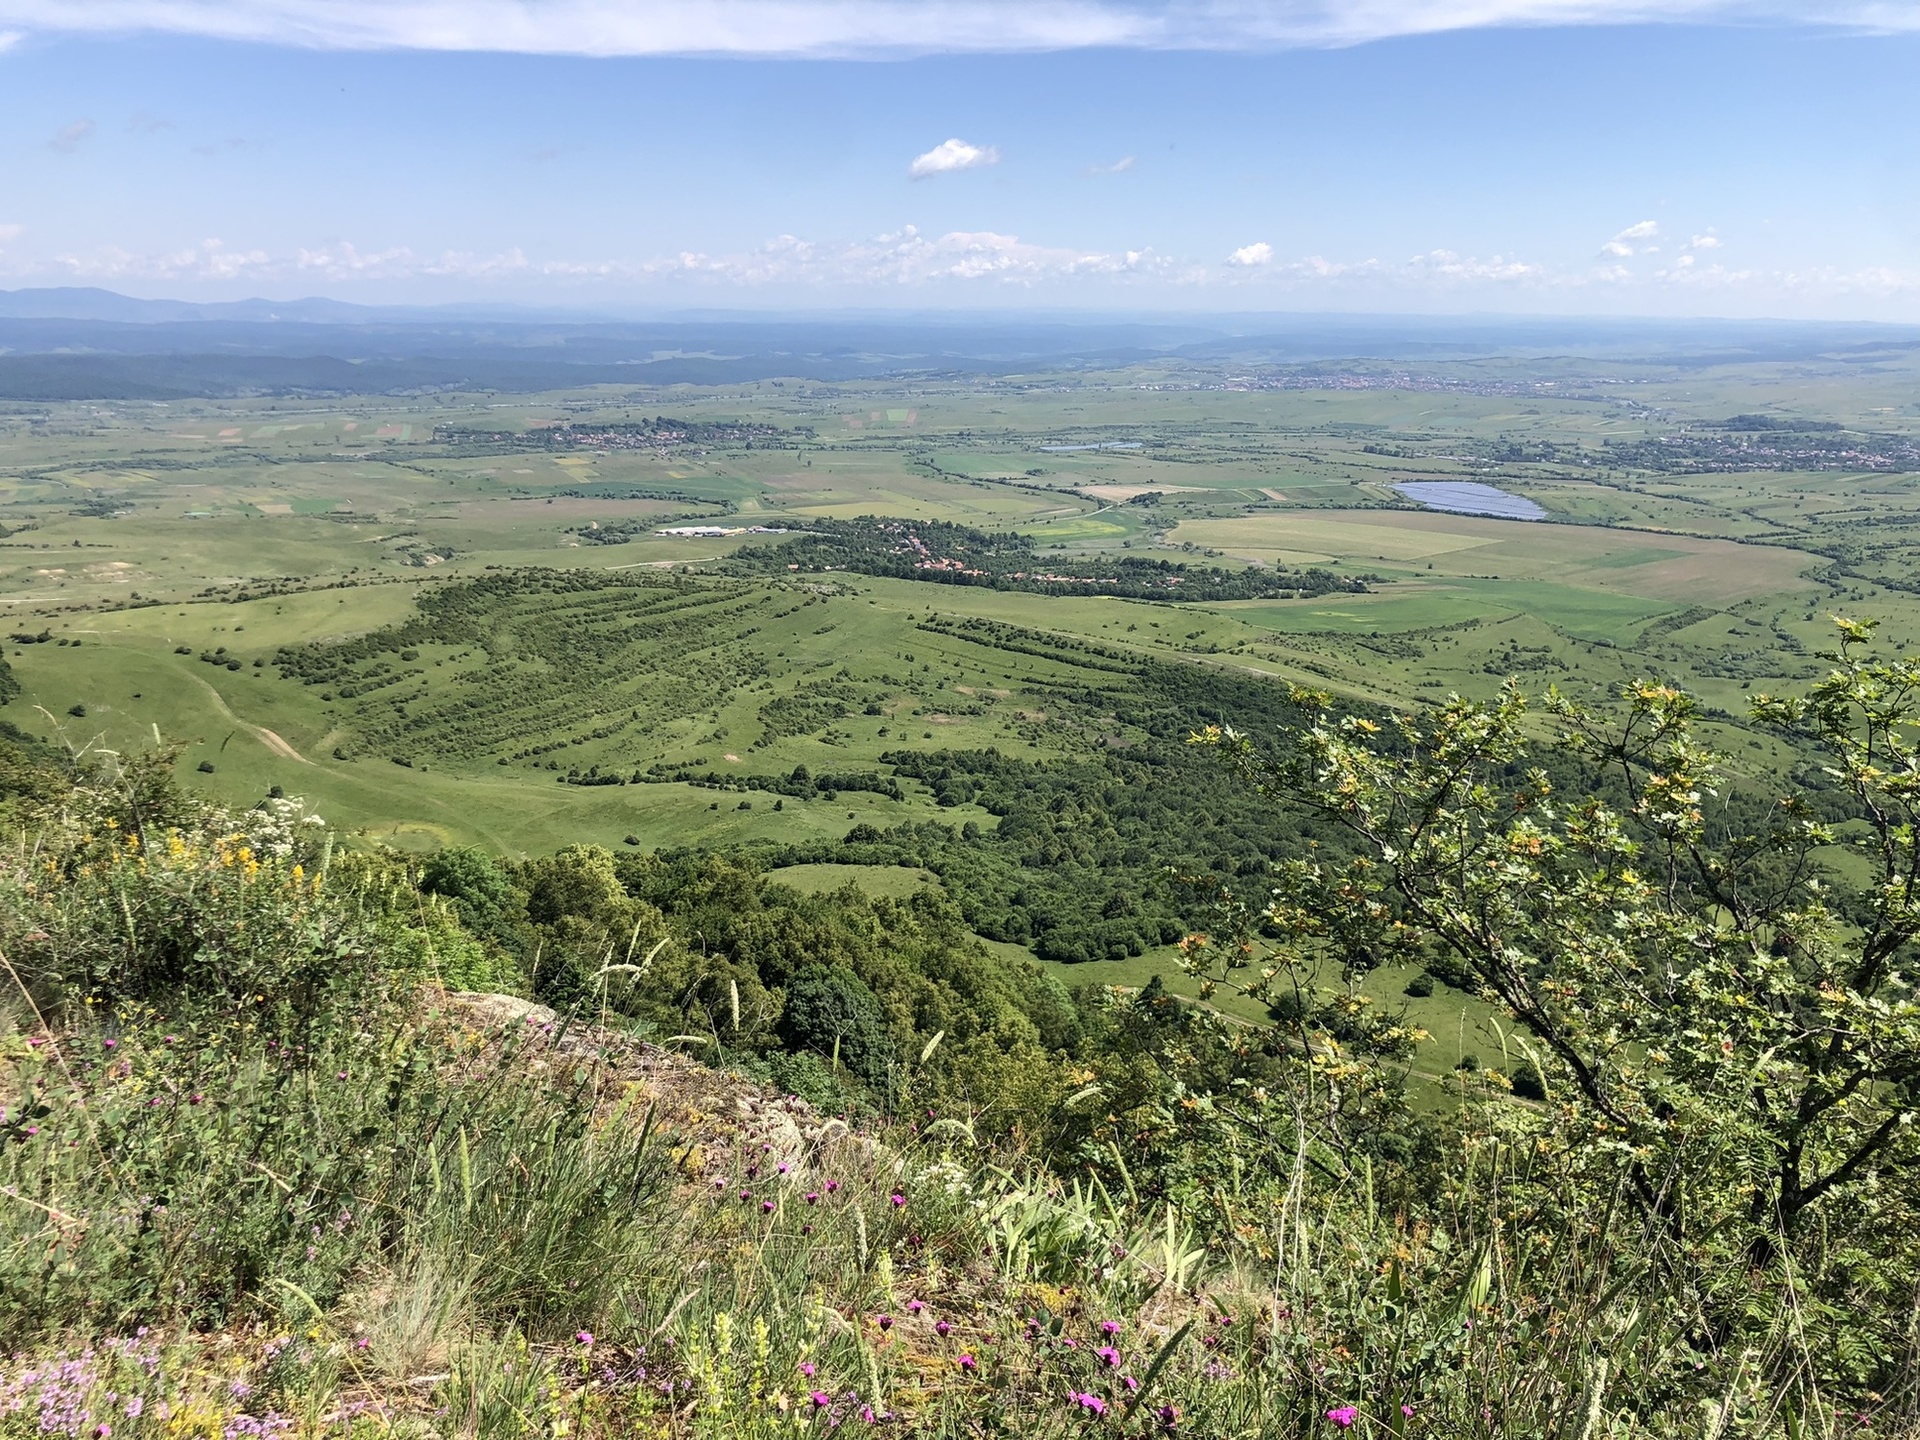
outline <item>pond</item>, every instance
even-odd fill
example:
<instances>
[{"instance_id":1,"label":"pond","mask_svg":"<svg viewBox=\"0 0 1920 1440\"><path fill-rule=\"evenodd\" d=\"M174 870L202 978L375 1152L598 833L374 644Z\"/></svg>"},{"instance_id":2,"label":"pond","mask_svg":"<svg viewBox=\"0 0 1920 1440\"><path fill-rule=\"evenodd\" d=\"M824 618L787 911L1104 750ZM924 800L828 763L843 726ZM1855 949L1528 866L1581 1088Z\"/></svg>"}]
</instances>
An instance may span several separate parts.
<instances>
[{"instance_id":1,"label":"pond","mask_svg":"<svg viewBox=\"0 0 1920 1440\"><path fill-rule=\"evenodd\" d=\"M1545 518L1546 511L1532 500L1483 483L1451 481L1410 482L1393 485L1397 492L1430 508L1450 512L1526 520Z\"/></svg>"}]
</instances>

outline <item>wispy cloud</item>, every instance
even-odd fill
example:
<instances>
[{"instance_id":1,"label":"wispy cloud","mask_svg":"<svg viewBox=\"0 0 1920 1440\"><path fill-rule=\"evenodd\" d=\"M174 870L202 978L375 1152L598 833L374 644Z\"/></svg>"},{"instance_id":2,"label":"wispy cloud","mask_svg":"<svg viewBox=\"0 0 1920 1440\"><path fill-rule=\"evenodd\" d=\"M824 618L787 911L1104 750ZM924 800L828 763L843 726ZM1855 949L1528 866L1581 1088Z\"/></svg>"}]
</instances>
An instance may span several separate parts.
<instances>
[{"instance_id":1,"label":"wispy cloud","mask_svg":"<svg viewBox=\"0 0 1920 1440\"><path fill-rule=\"evenodd\" d=\"M1389 37L1486 27L1677 22L1776 23L1876 32L1920 30L1920 10L1906 0L1269 0L1265 2L1191 0L647 0L167 0L0 0L0 24L29 33L162 31L272 44L345 49L411 49L600 55L700 54L818 56L1037 51L1095 47L1234 49L1351 45Z\"/></svg>"},{"instance_id":2,"label":"wispy cloud","mask_svg":"<svg viewBox=\"0 0 1920 1440\"><path fill-rule=\"evenodd\" d=\"M0 55L4 53L18 45L25 37L23 32L16 30L0 30Z\"/></svg>"},{"instance_id":3,"label":"wispy cloud","mask_svg":"<svg viewBox=\"0 0 1920 1440\"><path fill-rule=\"evenodd\" d=\"M1645 246L1643 242L1659 237L1659 222L1652 220L1644 220L1624 228L1599 248L1602 255L1620 258L1632 258L1639 250L1655 248Z\"/></svg>"},{"instance_id":4,"label":"wispy cloud","mask_svg":"<svg viewBox=\"0 0 1920 1440\"><path fill-rule=\"evenodd\" d=\"M859 296L864 304L1046 293L1198 297L1212 290L1239 303L1344 308L1403 306L1508 310L1783 314L1786 310L1920 313L1920 269L1732 269L1690 251L1657 268L1637 270L1615 263L1555 268L1510 255L1473 256L1439 248L1398 260L1284 256L1268 242L1255 242L1210 265L1142 249L1107 250L1041 243L994 231L923 232L911 226L863 239L833 241L781 235L745 250L606 259L531 256L518 247L490 253L361 247L342 241L279 253L208 239L167 252L144 253L118 248L36 257L0 250L0 277L35 282L197 284L306 293L316 285L438 284L463 293L699 295L754 301L777 295ZM21 226L0 226L0 243L19 237Z\"/></svg>"},{"instance_id":5,"label":"wispy cloud","mask_svg":"<svg viewBox=\"0 0 1920 1440\"><path fill-rule=\"evenodd\" d=\"M0 244L16 239L25 232L25 226L17 223L5 223L0 225Z\"/></svg>"},{"instance_id":6,"label":"wispy cloud","mask_svg":"<svg viewBox=\"0 0 1920 1440\"><path fill-rule=\"evenodd\" d=\"M96 128L94 121L90 119L80 119L62 127L47 143L48 148L60 154L73 154L92 136Z\"/></svg>"},{"instance_id":7,"label":"wispy cloud","mask_svg":"<svg viewBox=\"0 0 1920 1440\"><path fill-rule=\"evenodd\" d=\"M1088 166L1086 173L1090 175L1106 175L1126 173L1136 166L1136 157L1127 155L1109 164L1097 164Z\"/></svg>"},{"instance_id":8,"label":"wispy cloud","mask_svg":"<svg viewBox=\"0 0 1920 1440\"><path fill-rule=\"evenodd\" d=\"M910 178L918 180L941 174L996 165L1000 157L997 149L991 146L981 147L956 138L950 138L912 160L908 173Z\"/></svg>"},{"instance_id":9,"label":"wispy cloud","mask_svg":"<svg viewBox=\"0 0 1920 1440\"><path fill-rule=\"evenodd\" d=\"M1697 251L1712 250L1722 248L1724 242L1710 227L1705 233L1692 236L1688 243L1687 249Z\"/></svg>"}]
</instances>

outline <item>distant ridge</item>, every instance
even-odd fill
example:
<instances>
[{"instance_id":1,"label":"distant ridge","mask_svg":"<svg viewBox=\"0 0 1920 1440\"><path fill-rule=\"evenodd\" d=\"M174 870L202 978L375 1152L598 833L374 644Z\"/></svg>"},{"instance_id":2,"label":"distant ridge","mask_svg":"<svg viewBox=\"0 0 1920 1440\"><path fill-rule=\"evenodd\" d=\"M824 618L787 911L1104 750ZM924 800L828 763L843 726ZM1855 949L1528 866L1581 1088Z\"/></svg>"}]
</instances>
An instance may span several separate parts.
<instances>
[{"instance_id":1,"label":"distant ridge","mask_svg":"<svg viewBox=\"0 0 1920 1440\"><path fill-rule=\"evenodd\" d=\"M1549 360L1559 375L1575 378L1588 362L1623 358L1682 367L1758 361L1846 360L1869 364L1920 348L1920 327L1851 323L1468 315L1296 314L1130 315L981 312L680 312L652 318L502 305L368 306L321 297L204 302L138 298L91 286L0 291L0 400L39 402L290 394L552 391L591 385L735 384L782 378L816 381L939 375L955 377L1117 369L1153 360L1223 374L1367 374L1378 379L1496 358Z\"/></svg>"}]
</instances>

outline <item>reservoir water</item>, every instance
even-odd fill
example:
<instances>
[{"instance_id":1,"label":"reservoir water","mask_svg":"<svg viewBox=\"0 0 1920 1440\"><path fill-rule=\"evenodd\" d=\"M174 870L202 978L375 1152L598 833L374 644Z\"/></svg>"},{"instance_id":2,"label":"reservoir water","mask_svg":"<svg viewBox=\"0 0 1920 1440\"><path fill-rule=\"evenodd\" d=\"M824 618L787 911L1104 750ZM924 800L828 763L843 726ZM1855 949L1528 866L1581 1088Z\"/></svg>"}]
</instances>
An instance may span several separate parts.
<instances>
[{"instance_id":1,"label":"reservoir water","mask_svg":"<svg viewBox=\"0 0 1920 1440\"><path fill-rule=\"evenodd\" d=\"M1531 499L1477 482L1439 481L1411 482L1398 483L1393 487L1397 492L1430 508L1451 512L1527 520L1542 519L1547 512Z\"/></svg>"}]
</instances>

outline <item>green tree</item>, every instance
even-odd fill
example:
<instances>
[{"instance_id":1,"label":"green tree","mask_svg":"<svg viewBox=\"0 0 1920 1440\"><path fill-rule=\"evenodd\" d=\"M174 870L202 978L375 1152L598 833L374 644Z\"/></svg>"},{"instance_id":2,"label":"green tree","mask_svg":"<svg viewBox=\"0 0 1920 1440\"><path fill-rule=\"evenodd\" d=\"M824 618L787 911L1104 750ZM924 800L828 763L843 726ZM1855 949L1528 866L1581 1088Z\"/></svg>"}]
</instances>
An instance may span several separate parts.
<instances>
[{"instance_id":1,"label":"green tree","mask_svg":"<svg viewBox=\"0 0 1920 1440\"><path fill-rule=\"evenodd\" d=\"M1618 712L1594 715L1549 692L1543 725L1511 683L1488 705L1456 700L1426 718L1337 716L1327 695L1297 694L1311 719L1275 754L1220 726L1194 737L1226 753L1263 792L1338 822L1359 845L1351 860L1309 855L1284 864L1262 920L1281 945L1251 989L1331 964L1352 977L1385 962L1443 954L1475 989L1520 1021L1562 1121L1546 1134L1580 1160L1618 1165L1627 1197L1671 1240L1736 1235L1748 1260L1766 1262L1821 1221L1855 1231L1901 1223L1905 1177L1920 1158L1914 1115L1920 1092L1920 969L1913 942L1920 925L1920 663L1869 656L1870 625L1843 621L1834 670L1802 699L1759 698L1754 714L1818 755L1856 818L1838 826L1819 819L1805 794L1784 794L1763 810L1739 806L1696 728L1696 702L1673 687L1647 681L1627 686ZM1562 797L1532 755L1545 735L1559 774L1583 765L1590 793Z\"/></svg>"}]
</instances>

